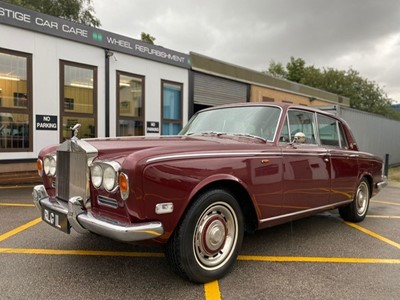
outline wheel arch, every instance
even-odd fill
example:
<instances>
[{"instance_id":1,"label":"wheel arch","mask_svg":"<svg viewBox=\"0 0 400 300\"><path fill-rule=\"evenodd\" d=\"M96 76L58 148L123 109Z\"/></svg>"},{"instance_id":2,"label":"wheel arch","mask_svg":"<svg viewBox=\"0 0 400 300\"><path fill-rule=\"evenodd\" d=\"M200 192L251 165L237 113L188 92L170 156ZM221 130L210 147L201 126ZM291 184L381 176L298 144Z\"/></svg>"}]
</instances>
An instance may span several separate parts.
<instances>
[{"instance_id":1,"label":"wheel arch","mask_svg":"<svg viewBox=\"0 0 400 300\"><path fill-rule=\"evenodd\" d=\"M239 205L243 214L245 228L243 229L247 232L253 232L257 229L258 225L258 217L255 208L254 204L248 192L238 179L234 177L217 177L212 180L208 180L207 183L202 184L197 186L192 192L189 197L190 201L185 210L185 213L201 194L205 193L211 190L218 190L216 189L224 190L229 193L235 198Z\"/></svg>"},{"instance_id":2,"label":"wheel arch","mask_svg":"<svg viewBox=\"0 0 400 300\"><path fill-rule=\"evenodd\" d=\"M373 183L373 179L371 174L365 173L364 175L363 173L359 180L356 186L357 189L359 183L364 179L367 181L369 189L369 197L371 198L373 194L374 185Z\"/></svg>"}]
</instances>

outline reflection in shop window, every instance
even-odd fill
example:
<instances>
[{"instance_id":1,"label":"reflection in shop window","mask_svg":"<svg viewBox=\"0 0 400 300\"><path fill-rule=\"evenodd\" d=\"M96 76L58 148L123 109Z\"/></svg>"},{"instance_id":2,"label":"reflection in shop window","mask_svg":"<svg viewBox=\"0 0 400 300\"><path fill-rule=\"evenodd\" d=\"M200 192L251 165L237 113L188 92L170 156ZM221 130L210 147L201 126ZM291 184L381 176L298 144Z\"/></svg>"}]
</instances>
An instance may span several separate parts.
<instances>
[{"instance_id":1,"label":"reflection in shop window","mask_svg":"<svg viewBox=\"0 0 400 300\"><path fill-rule=\"evenodd\" d=\"M143 76L134 75L120 72L117 72L118 91L117 96L117 136L140 136L144 134L144 78Z\"/></svg>"},{"instance_id":2,"label":"reflection in shop window","mask_svg":"<svg viewBox=\"0 0 400 300\"><path fill-rule=\"evenodd\" d=\"M31 71L31 64L32 60L30 55L22 53L0 49L0 151L5 152L32 151L32 99L31 84L32 80Z\"/></svg>"},{"instance_id":3,"label":"reflection in shop window","mask_svg":"<svg viewBox=\"0 0 400 300\"><path fill-rule=\"evenodd\" d=\"M27 94L25 93L14 93L14 107L22 107L26 108L28 105L28 101Z\"/></svg>"},{"instance_id":4,"label":"reflection in shop window","mask_svg":"<svg viewBox=\"0 0 400 300\"><path fill-rule=\"evenodd\" d=\"M64 109L67 110L74 110L74 99L70 98L65 98L64 103Z\"/></svg>"},{"instance_id":5,"label":"reflection in shop window","mask_svg":"<svg viewBox=\"0 0 400 300\"><path fill-rule=\"evenodd\" d=\"M62 118L63 130L63 136L66 138L71 138L73 135L71 128L77 124L81 124L78 135L79 138L90 138L95 137L96 129L94 125L95 122L93 118L64 117Z\"/></svg>"},{"instance_id":6,"label":"reflection in shop window","mask_svg":"<svg viewBox=\"0 0 400 300\"><path fill-rule=\"evenodd\" d=\"M1 132L1 136L0 145L1 149L29 149L30 145L29 136L29 119L28 115L24 114L13 114L7 115L7 113L0 113L1 125L0 124Z\"/></svg>"},{"instance_id":7,"label":"reflection in shop window","mask_svg":"<svg viewBox=\"0 0 400 300\"><path fill-rule=\"evenodd\" d=\"M63 83L61 93L61 109L62 107L61 116L62 125L61 136L61 141L71 137L71 128L78 123L81 124L78 135L79 138L89 138L96 137L96 126L97 122L96 113L97 92L96 94L97 80L97 68L92 66L88 66L74 63L61 61L61 79Z\"/></svg>"}]
</instances>

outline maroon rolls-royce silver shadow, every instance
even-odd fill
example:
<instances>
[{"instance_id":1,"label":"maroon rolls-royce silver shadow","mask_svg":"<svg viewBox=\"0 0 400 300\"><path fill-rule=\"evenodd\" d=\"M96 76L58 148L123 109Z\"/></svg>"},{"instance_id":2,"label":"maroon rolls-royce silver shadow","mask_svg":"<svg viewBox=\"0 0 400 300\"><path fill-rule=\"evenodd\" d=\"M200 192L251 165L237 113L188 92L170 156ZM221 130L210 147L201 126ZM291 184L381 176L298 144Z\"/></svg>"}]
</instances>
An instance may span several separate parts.
<instances>
[{"instance_id":1,"label":"maroon rolls-royce silver shadow","mask_svg":"<svg viewBox=\"0 0 400 300\"><path fill-rule=\"evenodd\" d=\"M167 261L178 274L191 281L202 283L218 279L228 272L236 260L241 247L244 233L272 226L329 210L338 209L341 217L349 222L360 222L365 218L371 197L386 185L382 160L376 156L360 151L348 125L338 117L316 109L283 104L246 103L209 108L196 113L177 136L79 139L79 123L72 130L72 137L61 144L40 150L37 165L44 184L34 187L33 198L44 222L66 233L70 233L71 228L80 233L92 232L122 242L148 241L164 244Z\"/></svg>"}]
</instances>

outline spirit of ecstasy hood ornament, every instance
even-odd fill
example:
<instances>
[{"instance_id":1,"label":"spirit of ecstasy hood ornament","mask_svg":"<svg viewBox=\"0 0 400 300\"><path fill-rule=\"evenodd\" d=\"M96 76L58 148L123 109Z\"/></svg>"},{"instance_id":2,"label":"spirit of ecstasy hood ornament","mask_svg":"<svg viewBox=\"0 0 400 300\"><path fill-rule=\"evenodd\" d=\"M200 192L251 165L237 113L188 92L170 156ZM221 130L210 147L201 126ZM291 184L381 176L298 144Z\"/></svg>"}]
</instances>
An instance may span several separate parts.
<instances>
[{"instance_id":1,"label":"spirit of ecstasy hood ornament","mask_svg":"<svg viewBox=\"0 0 400 300\"><path fill-rule=\"evenodd\" d=\"M78 130L79 130L81 126L82 125L78 123L72 127L70 127L71 132L72 130L72 135L71 139L73 140L77 140L78 138Z\"/></svg>"}]
</instances>

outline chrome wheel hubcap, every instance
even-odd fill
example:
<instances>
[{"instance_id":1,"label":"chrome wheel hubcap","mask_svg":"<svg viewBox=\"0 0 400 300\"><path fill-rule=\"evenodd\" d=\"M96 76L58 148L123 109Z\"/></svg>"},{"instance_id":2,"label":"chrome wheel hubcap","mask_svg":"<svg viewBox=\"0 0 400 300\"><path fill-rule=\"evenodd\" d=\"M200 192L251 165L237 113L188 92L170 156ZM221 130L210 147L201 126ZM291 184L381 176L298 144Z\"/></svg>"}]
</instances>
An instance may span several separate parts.
<instances>
[{"instance_id":1,"label":"chrome wheel hubcap","mask_svg":"<svg viewBox=\"0 0 400 300\"><path fill-rule=\"evenodd\" d=\"M359 186L357 190L356 199L355 199L357 213L360 217L361 216L366 212L368 206L369 198L369 190L367 184L364 182L362 182Z\"/></svg>"},{"instance_id":2,"label":"chrome wheel hubcap","mask_svg":"<svg viewBox=\"0 0 400 300\"><path fill-rule=\"evenodd\" d=\"M226 203L214 203L205 210L199 219L197 223L193 242L194 252L196 259L203 268L210 270L221 267L232 256L232 251L236 246L238 234L238 229L237 218L235 213L231 206Z\"/></svg>"}]
</instances>

